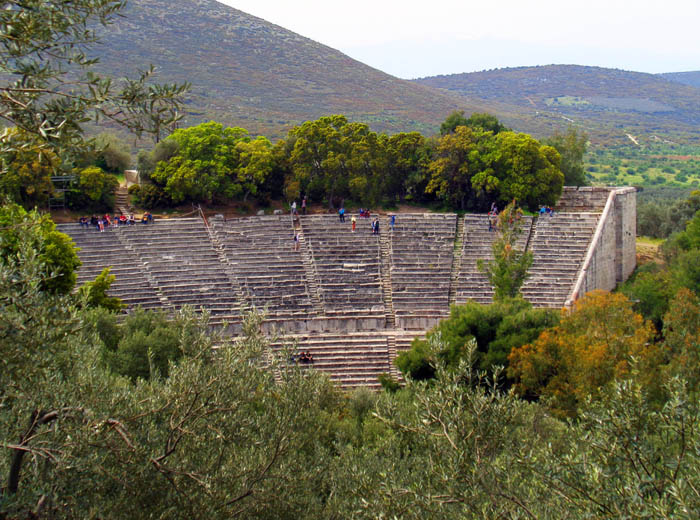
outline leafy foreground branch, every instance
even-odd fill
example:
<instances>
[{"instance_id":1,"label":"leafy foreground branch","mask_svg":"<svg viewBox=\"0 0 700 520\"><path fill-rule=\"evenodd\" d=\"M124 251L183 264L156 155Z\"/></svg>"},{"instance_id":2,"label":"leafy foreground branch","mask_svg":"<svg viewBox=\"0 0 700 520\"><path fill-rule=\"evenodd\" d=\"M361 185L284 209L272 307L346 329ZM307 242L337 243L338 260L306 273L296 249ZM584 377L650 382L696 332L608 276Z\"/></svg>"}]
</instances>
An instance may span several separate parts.
<instances>
[{"instance_id":1,"label":"leafy foreground branch","mask_svg":"<svg viewBox=\"0 0 700 520\"><path fill-rule=\"evenodd\" d=\"M139 135L151 135L157 143L164 131L180 119L179 109L183 102L182 97L189 88L188 84L152 84L153 68L140 72L137 78L118 82L96 75L92 69L98 60L90 56L91 48L99 42L98 32L100 27L110 24L125 6L123 0L74 0L68 1L46 0L3 1L0 11L0 68L4 78L0 86L0 119L6 126L19 128L28 139L22 146L37 146L51 150L63 158L74 158L90 148L83 138L83 125L92 120L107 119ZM4 155L19 150L7 129L0 137L0 154Z\"/></svg>"},{"instance_id":2,"label":"leafy foreground branch","mask_svg":"<svg viewBox=\"0 0 700 520\"><path fill-rule=\"evenodd\" d=\"M186 310L173 322L185 323L176 339L181 355L164 370L152 366L148 377L117 375L105 360L103 342L93 321L99 313L75 306L74 297L42 289L41 278L48 272L27 241L19 241L13 262L0 261L0 426L2 490L0 494L0 518L401 518L695 518L700 507L700 419L697 394L676 377L665 386L665 401L649 395L639 376L605 386L593 400L582 400L577 421L554 418L545 406L519 399L514 393L501 391L499 369L488 376L475 370L476 342L467 342L464 360L448 368L440 357L432 358L433 380L408 382L400 392L375 394L364 390L342 395L318 372L271 357L258 315L247 317L243 335L232 342L210 333L206 319ZM435 335L435 349L446 349ZM644 368L630 361L630 372Z\"/></svg>"}]
</instances>

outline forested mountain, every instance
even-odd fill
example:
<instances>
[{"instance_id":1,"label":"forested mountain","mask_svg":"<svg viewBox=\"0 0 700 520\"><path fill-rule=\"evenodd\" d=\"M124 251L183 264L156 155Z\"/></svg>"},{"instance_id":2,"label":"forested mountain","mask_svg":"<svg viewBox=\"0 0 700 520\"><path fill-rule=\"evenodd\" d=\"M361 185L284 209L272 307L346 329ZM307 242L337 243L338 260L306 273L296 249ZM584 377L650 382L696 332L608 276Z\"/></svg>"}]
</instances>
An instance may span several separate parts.
<instances>
[{"instance_id":1,"label":"forested mountain","mask_svg":"<svg viewBox=\"0 0 700 520\"><path fill-rule=\"evenodd\" d=\"M416 83L442 89L486 102L506 102L519 106L523 116L527 115L545 125L544 121L554 118L579 125L597 140L618 140L628 132L636 136L662 135L667 136L692 136L693 140L698 139L697 128L700 123L700 89L668 80L658 75L603 68L571 65L547 65L549 66L509 68L470 73L438 76L418 79Z\"/></svg>"}]
</instances>

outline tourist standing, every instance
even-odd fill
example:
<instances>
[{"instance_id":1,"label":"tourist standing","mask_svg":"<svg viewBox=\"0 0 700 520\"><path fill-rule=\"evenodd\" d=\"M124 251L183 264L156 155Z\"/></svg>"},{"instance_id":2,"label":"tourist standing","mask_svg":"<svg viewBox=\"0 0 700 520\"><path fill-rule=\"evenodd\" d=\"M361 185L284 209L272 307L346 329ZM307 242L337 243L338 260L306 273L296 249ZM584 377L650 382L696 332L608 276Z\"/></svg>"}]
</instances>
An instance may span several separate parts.
<instances>
[{"instance_id":1,"label":"tourist standing","mask_svg":"<svg viewBox=\"0 0 700 520\"><path fill-rule=\"evenodd\" d=\"M390 223L390 227L392 232L393 232L395 227L396 215L394 214L391 215Z\"/></svg>"},{"instance_id":2,"label":"tourist standing","mask_svg":"<svg viewBox=\"0 0 700 520\"><path fill-rule=\"evenodd\" d=\"M351 218L352 227L352 231L354 234L356 227L356 217L353 215Z\"/></svg>"},{"instance_id":3,"label":"tourist standing","mask_svg":"<svg viewBox=\"0 0 700 520\"><path fill-rule=\"evenodd\" d=\"M301 206L303 215L306 215L307 199L306 195L305 195L302 200L302 204Z\"/></svg>"},{"instance_id":4,"label":"tourist standing","mask_svg":"<svg viewBox=\"0 0 700 520\"><path fill-rule=\"evenodd\" d=\"M344 207L341 207L339 210L338 215L339 213L339 221L341 222L345 222L345 211Z\"/></svg>"},{"instance_id":5,"label":"tourist standing","mask_svg":"<svg viewBox=\"0 0 700 520\"><path fill-rule=\"evenodd\" d=\"M297 206L296 201L293 201L292 205L291 206L291 211L292 215L295 215L297 211Z\"/></svg>"}]
</instances>

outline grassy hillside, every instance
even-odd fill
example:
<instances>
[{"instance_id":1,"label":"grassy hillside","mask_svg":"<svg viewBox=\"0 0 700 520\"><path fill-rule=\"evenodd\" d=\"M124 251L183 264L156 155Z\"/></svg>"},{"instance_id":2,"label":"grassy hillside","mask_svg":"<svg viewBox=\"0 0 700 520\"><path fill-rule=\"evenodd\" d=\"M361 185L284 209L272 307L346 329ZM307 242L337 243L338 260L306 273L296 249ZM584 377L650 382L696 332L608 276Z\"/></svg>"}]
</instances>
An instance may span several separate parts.
<instances>
[{"instance_id":1,"label":"grassy hillside","mask_svg":"<svg viewBox=\"0 0 700 520\"><path fill-rule=\"evenodd\" d=\"M185 126L213 118L229 125L237 125L271 137L284 135L288 128L303 121L335 113L344 113L352 119L368 122L377 130L395 131L418 130L428 134L434 133L441 121L454 109L479 110L482 106L454 95L396 78L365 65L337 51L262 20L212 0L130 0L122 18L100 34L104 43L100 47L100 71L117 76L124 76L151 63L157 66L159 81L191 81L192 86Z\"/></svg>"},{"instance_id":2,"label":"grassy hillside","mask_svg":"<svg viewBox=\"0 0 700 520\"><path fill-rule=\"evenodd\" d=\"M542 137L573 124L586 131L594 143L612 144L665 138L684 143L700 142L700 88L669 81L659 76L592 67L554 66L506 69L404 81L363 64L335 50L213 0L130 0L122 17L101 33L103 44L99 47L100 71L120 78L154 63L160 81L191 81L192 87L183 124L187 126L211 119L273 138L284 136L289 128L304 121L335 113L345 113L350 119L369 123L374 130L392 132L416 130L431 136L452 110L492 112L512 128Z\"/></svg>"},{"instance_id":3,"label":"grassy hillside","mask_svg":"<svg viewBox=\"0 0 700 520\"><path fill-rule=\"evenodd\" d=\"M492 102L506 102L518 105L523 113L528 113L534 119L548 119L553 116L566 123L578 126L590 134L594 142L605 143L657 138L661 136L687 142L700 142L697 129L700 124L700 89L670 81L657 75L602 68L570 65L551 65L547 66L499 69L481 72L431 77L414 80L419 84L442 89L470 97Z\"/></svg>"},{"instance_id":4,"label":"grassy hillside","mask_svg":"<svg viewBox=\"0 0 700 520\"><path fill-rule=\"evenodd\" d=\"M631 185L644 187L647 192L656 198L672 200L686 197L689 192L700 187L700 146L695 146L661 143L639 147L630 145L591 151L585 158L585 166L589 182L601 185Z\"/></svg>"}]
</instances>

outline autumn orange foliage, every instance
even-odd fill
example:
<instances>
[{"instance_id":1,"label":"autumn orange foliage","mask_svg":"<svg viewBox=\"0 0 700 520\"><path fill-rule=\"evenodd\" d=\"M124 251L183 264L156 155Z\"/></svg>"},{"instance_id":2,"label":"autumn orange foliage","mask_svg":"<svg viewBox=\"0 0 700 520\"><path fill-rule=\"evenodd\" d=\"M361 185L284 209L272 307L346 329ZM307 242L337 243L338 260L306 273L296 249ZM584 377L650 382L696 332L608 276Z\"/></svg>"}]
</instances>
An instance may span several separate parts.
<instances>
[{"instance_id":1,"label":"autumn orange foliage","mask_svg":"<svg viewBox=\"0 0 700 520\"><path fill-rule=\"evenodd\" d=\"M686 288L681 288L670 302L669 310L664 317L664 337L668 348L672 356L671 368L673 372L682 374L692 386L697 387L700 383L700 303L697 296L691 291Z\"/></svg>"},{"instance_id":2,"label":"autumn orange foliage","mask_svg":"<svg viewBox=\"0 0 700 520\"><path fill-rule=\"evenodd\" d=\"M547 397L551 399L553 409L561 416L573 416L581 402L588 396L595 397L606 384L613 380L630 376L632 357L636 360L636 372L648 382L658 384L658 371L664 360L663 348L653 343L654 331L652 325L632 310L632 304L623 294L613 294L598 290L590 293L576 303L572 310L564 309L559 325L543 332L534 343L513 349L509 357L509 376L516 380L515 390L521 395L531 397Z\"/></svg>"}]
</instances>

